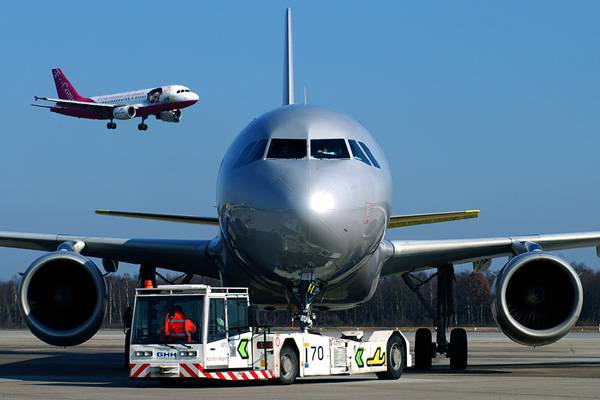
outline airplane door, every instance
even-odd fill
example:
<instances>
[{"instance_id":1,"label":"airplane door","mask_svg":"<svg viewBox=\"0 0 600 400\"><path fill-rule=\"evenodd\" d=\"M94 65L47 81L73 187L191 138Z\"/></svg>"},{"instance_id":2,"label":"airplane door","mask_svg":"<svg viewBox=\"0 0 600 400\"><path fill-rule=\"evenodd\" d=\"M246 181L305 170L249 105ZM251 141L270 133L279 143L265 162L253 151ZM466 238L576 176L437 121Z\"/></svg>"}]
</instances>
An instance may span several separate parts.
<instances>
[{"instance_id":1,"label":"airplane door","mask_svg":"<svg viewBox=\"0 0 600 400\"><path fill-rule=\"evenodd\" d=\"M209 305L208 325L205 363L205 367L210 369L227 368L229 359L229 351L226 327L225 302L225 298L211 298Z\"/></svg>"},{"instance_id":2,"label":"airplane door","mask_svg":"<svg viewBox=\"0 0 600 400\"><path fill-rule=\"evenodd\" d=\"M228 338L229 360L229 368L252 368L252 351L251 334L248 322L248 303L247 298L228 298L226 303L227 313L227 326Z\"/></svg>"}]
</instances>

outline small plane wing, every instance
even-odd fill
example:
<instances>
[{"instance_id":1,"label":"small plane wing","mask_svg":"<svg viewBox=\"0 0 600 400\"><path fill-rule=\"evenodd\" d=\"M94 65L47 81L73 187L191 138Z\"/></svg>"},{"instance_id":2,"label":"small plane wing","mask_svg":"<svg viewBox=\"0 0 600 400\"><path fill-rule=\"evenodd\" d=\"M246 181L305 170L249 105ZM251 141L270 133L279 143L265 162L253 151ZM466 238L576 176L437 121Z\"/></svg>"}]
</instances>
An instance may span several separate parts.
<instances>
[{"instance_id":1,"label":"small plane wing","mask_svg":"<svg viewBox=\"0 0 600 400\"><path fill-rule=\"evenodd\" d=\"M163 214L121 211L103 210L96 210L95 213L101 215L146 219L172 222L196 224L211 225L219 225L219 220L215 217L211 217L189 216L183 215Z\"/></svg>"},{"instance_id":2,"label":"small plane wing","mask_svg":"<svg viewBox=\"0 0 600 400\"><path fill-rule=\"evenodd\" d=\"M55 106L40 105L36 104L30 104L33 106L54 109L52 108L63 109L68 109L87 110L99 113L108 115L112 115L112 110L116 107L121 106L118 104L111 104L90 102L80 101L42 97L35 96L35 100L42 100L56 103Z\"/></svg>"},{"instance_id":3,"label":"small plane wing","mask_svg":"<svg viewBox=\"0 0 600 400\"><path fill-rule=\"evenodd\" d=\"M46 251L56 251L59 245L65 242L75 242L80 241L85 244L80 253L85 256L103 258L136 264L153 266L159 268L165 268L170 270L201 275L219 279L219 271L208 251L209 240L177 240L155 239L139 239L135 238L127 239L51 234L4 232L0 232L0 247L7 247Z\"/></svg>"},{"instance_id":4,"label":"small plane wing","mask_svg":"<svg viewBox=\"0 0 600 400\"><path fill-rule=\"evenodd\" d=\"M459 211L438 213L405 215L391 216L387 228L394 228L425 224L429 224L443 222L466 219L475 218L479 217L481 211L477 210L468 210L464 211Z\"/></svg>"},{"instance_id":5,"label":"small plane wing","mask_svg":"<svg viewBox=\"0 0 600 400\"><path fill-rule=\"evenodd\" d=\"M442 240L412 240L407 241L395 240L384 240L381 245L384 253L389 257L383 266L382 275L386 275L436 267L441 267L445 265L471 262L478 263L496 258L515 255L515 250L522 246L522 242L532 242L541 246L544 250L548 251L586 247L596 247L600 257L600 231L592 232L535 235L476 239Z\"/></svg>"},{"instance_id":6,"label":"small plane wing","mask_svg":"<svg viewBox=\"0 0 600 400\"><path fill-rule=\"evenodd\" d=\"M90 107L108 109L114 109L117 105L102 103L79 101L63 99L50 98L46 97L40 97L36 96L33 98L37 101L38 100L42 100L56 103L60 105L69 105L86 107Z\"/></svg>"}]
</instances>

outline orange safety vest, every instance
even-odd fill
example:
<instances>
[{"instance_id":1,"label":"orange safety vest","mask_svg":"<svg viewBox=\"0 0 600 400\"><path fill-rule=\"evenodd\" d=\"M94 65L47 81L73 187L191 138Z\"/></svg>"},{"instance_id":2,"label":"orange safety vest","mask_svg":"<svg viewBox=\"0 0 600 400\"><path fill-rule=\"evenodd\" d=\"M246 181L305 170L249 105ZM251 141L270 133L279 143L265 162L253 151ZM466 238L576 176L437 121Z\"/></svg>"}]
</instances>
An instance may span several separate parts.
<instances>
[{"instance_id":1,"label":"orange safety vest","mask_svg":"<svg viewBox=\"0 0 600 400\"><path fill-rule=\"evenodd\" d=\"M192 341L191 335L196 332L197 329L194 323L190 320L185 318L182 312L176 312L171 316L168 312L165 316L165 319L163 331L166 338L187 338L187 343Z\"/></svg>"}]
</instances>

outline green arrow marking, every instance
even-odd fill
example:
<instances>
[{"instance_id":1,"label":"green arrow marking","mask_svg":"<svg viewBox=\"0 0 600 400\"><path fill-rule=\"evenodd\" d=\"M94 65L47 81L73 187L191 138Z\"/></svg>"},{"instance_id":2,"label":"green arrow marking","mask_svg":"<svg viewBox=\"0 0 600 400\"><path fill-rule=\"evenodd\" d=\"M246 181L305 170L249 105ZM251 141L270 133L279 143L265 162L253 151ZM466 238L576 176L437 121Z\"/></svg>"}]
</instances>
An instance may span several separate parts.
<instances>
[{"instance_id":1,"label":"green arrow marking","mask_svg":"<svg viewBox=\"0 0 600 400\"><path fill-rule=\"evenodd\" d=\"M364 367L364 363L362 358L364 349L363 348L359 348L356 353L355 355L355 359L356 363L360 369L361 368Z\"/></svg>"},{"instance_id":2,"label":"green arrow marking","mask_svg":"<svg viewBox=\"0 0 600 400\"><path fill-rule=\"evenodd\" d=\"M248 350L247 352L248 339L241 339L237 348L237 350L239 354L242 359L248 359L249 357Z\"/></svg>"}]
</instances>

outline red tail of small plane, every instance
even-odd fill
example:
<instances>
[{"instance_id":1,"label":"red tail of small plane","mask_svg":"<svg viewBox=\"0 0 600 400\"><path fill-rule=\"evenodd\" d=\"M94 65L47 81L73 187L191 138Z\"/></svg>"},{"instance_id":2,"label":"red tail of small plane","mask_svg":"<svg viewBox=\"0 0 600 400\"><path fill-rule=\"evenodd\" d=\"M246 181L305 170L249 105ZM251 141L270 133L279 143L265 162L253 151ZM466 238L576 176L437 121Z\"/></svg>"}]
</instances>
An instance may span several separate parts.
<instances>
[{"instance_id":1,"label":"red tail of small plane","mask_svg":"<svg viewBox=\"0 0 600 400\"><path fill-rule=\"evenodd\" d=\"M60 68L53 68L52 71L53 76L56 87L58 98L61 99L77 101L91 101L84 97L80 96L77 91L63 73Z\"/></svg>"}]
</instances>

